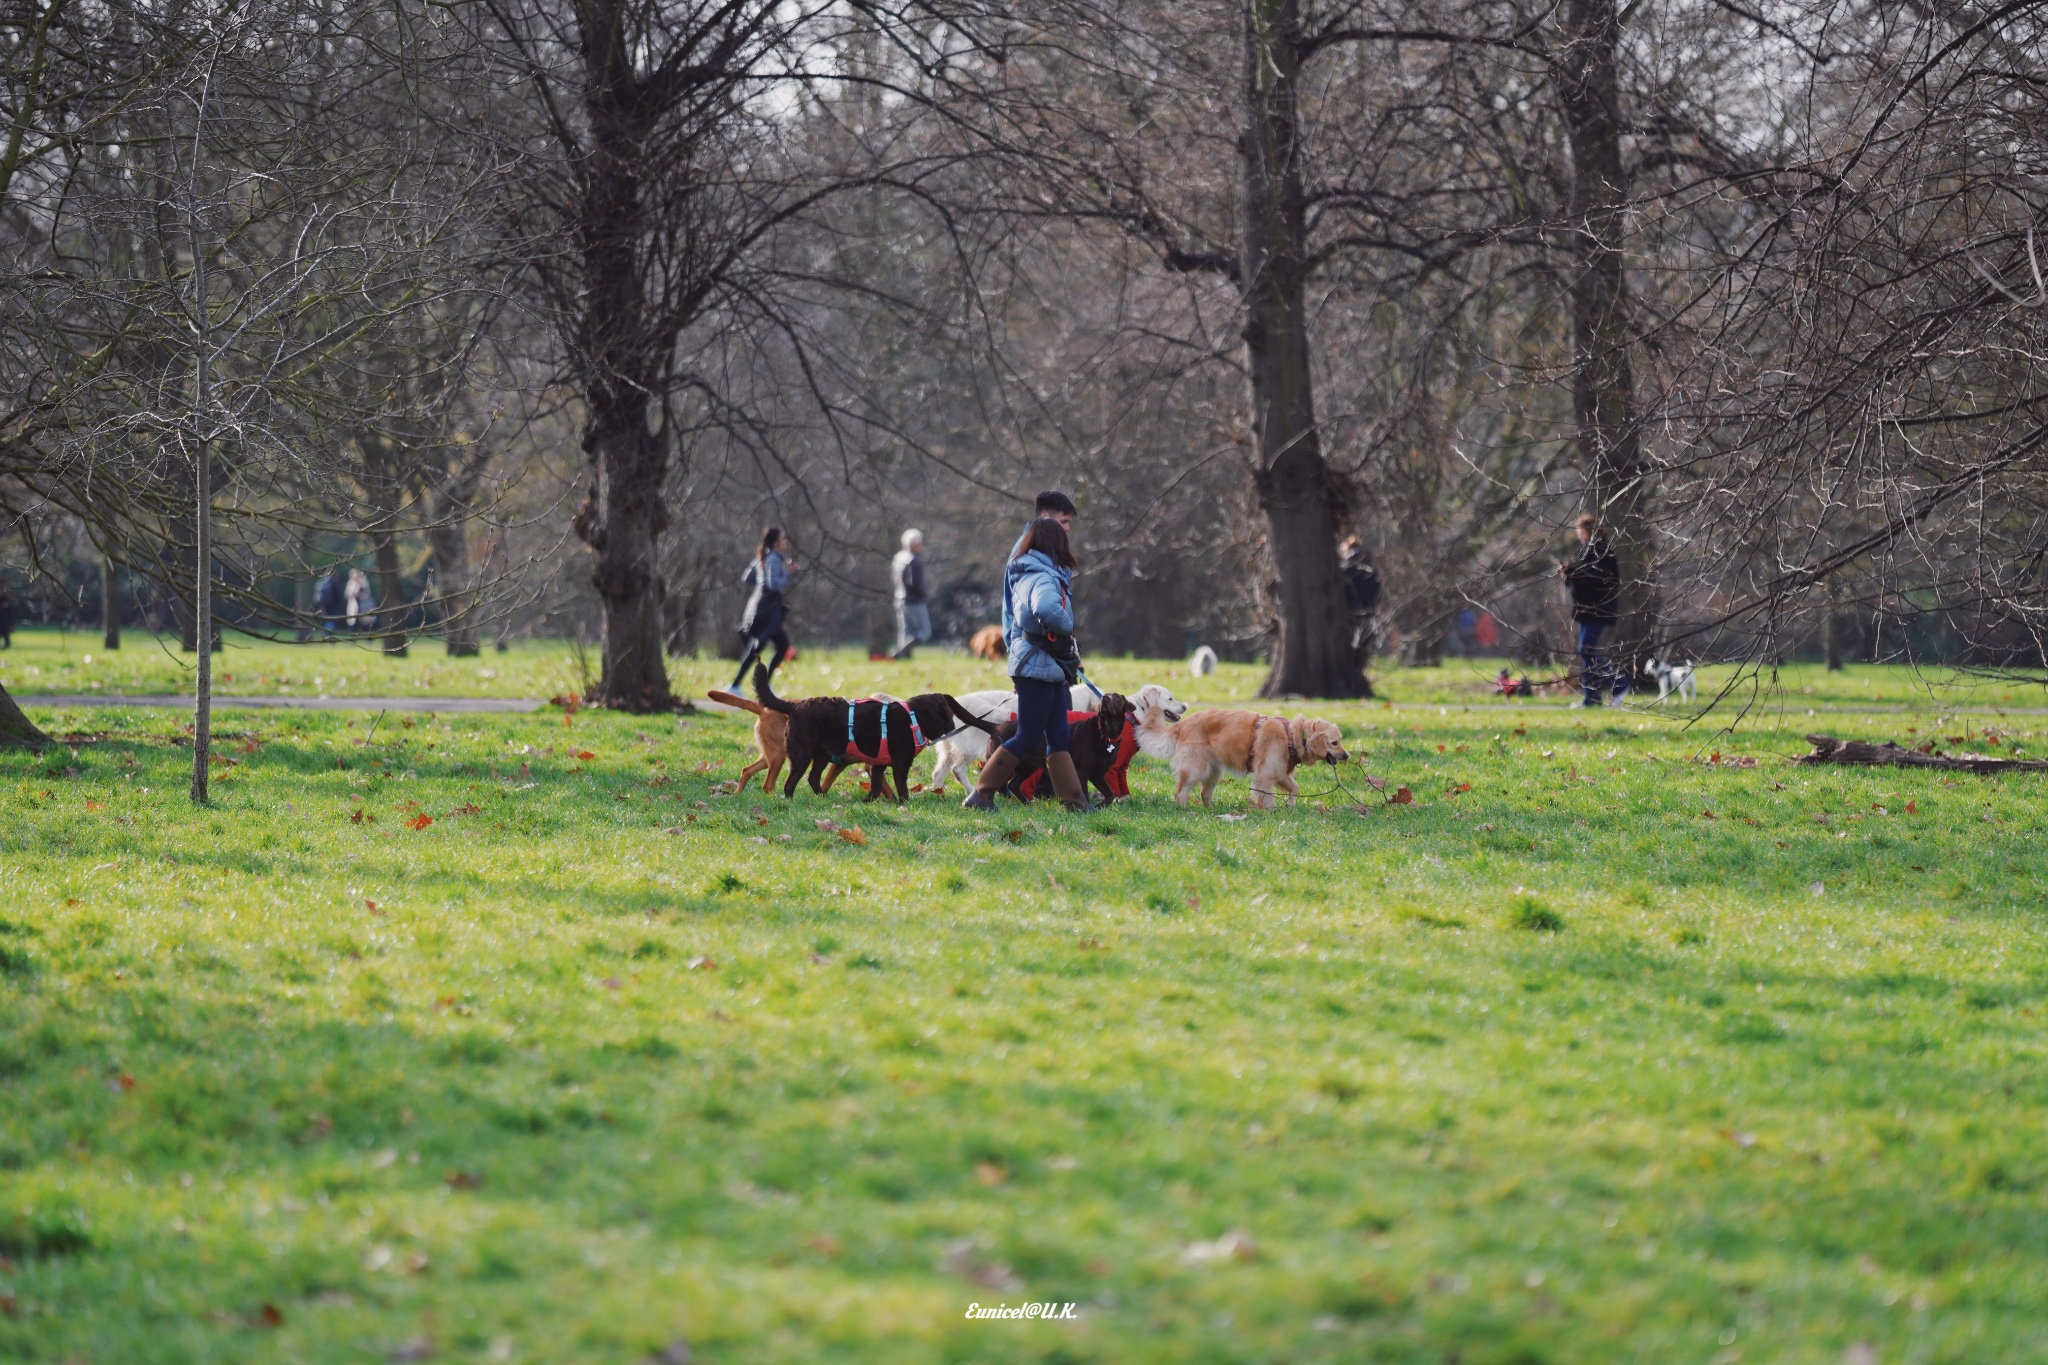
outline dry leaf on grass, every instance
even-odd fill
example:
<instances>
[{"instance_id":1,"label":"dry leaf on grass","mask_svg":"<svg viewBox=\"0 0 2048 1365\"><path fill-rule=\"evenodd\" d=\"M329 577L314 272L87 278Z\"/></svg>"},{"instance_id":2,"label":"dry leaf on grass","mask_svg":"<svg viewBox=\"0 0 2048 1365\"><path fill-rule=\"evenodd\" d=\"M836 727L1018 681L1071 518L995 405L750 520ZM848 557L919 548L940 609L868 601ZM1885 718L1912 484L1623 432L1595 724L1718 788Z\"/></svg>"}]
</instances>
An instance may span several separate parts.
<instances>
[{"instance_id":1,"label":"dry leaf on grass","mask_svg":"<svg viewBox=\"0 0 2048 1365\"><path fill-rule=\"evenodd\" d=\"M1403 805L1409 805L1414 803L1414 797L1410 788L1405 785L1398 787L1392 796L1388 798L1390 804Z\"/></svg>"},{"instance_id":2,"label":"dry leaf on grass","mask_svg":"<svg viewBox=\"0 0 2048 1365\"><path fill-rule=\"evenodd\" d=\"M1232 1230L1211 1241L1199 1241L1188 1245L1180 1254L1180 1262L1184 1265L1194 1266L1230 1260L1249 1261L1257 1257L1257 1247L1250 1235L1242 1230Z\"/></svg>"},{"instance_id":3,"label":"dry leaf on grass","mask_svg":"<svg viewBox=\"0 0 2048 1365\"><path fill-rule=\"evenodd\" d=\"M864 846L869 842L863 832L857 827L842 827L837 830L837 834L842 840L857 845Z\"/></svg>"}]
</instances>

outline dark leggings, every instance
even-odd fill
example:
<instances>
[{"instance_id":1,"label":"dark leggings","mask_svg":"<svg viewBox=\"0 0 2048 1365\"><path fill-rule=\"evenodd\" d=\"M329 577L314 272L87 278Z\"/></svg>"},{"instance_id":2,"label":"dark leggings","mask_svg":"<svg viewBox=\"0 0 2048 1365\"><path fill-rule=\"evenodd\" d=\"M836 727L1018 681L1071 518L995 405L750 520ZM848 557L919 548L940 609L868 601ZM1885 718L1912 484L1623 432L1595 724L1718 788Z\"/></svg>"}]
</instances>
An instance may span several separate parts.
<instances>
[{"instance_id":1,"label":"dark leggings","mask_svg":"<svg viewBox=\"0 0 2048 1365\"><path fill-rule=\"evenodd\" d=\"M1070 727L1068 713L1071 700L1070 690L1065 684L1015 676L1013 682L1017 698L1017 733L1003 746L1020 759L1030 755L1042 744L1048 754L1066 752L1070 743Z\"/></svg>"},{"instance_id":2,"label":"dark leggings","mask_svg":"<svg viewBox=\"0 0 2048 1365\"><path fill-rule=\"evenodd\" d=\"M790 639L779 624L771 635L750 637L730 691L741 691L750 669L758 657L765 656L771 680L790 648Z\"/></svg>"}]
</instances>

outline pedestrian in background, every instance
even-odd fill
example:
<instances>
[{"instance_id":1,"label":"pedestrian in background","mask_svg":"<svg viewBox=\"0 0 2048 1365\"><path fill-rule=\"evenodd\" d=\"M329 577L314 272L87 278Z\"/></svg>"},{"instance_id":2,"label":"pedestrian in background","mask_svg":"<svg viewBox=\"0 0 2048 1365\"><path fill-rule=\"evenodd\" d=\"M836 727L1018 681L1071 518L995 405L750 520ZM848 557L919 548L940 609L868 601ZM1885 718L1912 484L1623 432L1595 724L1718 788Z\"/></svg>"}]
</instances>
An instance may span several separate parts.
<instances>
[{"instance_id":1,"label":"pedestrian in background","mask_svg":"<svg viewBox=\"0 0 2048 1365\"><path fill-rule=\"evenodd\" d=\"M916 644L928 641L932 634L923 558L924 539L921 530L909 529L902 533L901 548L891 563L898 628L898 643L893 657L898 660L910 659Z\"/></svg>"},{"instance_id":2,"label":"pedestrian in background","mask_svg":"<svg viewBox=\"0 0 2048 1365\"><path fill-rule=\"evenodd\" d=\"M316 582L314 604L323 636L330 640L335 638L337 621L346 613L346 588L340 565L335 564Z\"/></svg>"},{"instance_id":3,"label":"pedestrian in background","mask_svg":"<svg viewBox=\"0 0 2048 1365\"><path fill-rule=\"evenodd\" d=\"M785 589L798 570L789 538L779 526L765 527L755 555L742 577L753 589L739 627L746 644L730 691L739 692L756 658L766 654L770 680L791 648L785 628Z\"/></svg>"},{"instance_id":4,"label":"pedestrian in background","mask_svg":"<svg viewBox=\"0 0 2048 1365\"><path fill-rule=\"evenodd\" d=\"M1578 546L1559 570L1572 600L1581 672L1582 708L1600 707L1608 690L1617 702L1629 689L1628 679L1615 671L1599 647L1604 631L1618 621L1622 583L1619 565L1599 518L1589 513L1579 516L1576 526Z\"/></svg>"},{"instance_id":5,"label":"pedestrian in background","mask_svg":"<svg viewBox=\"0 0 2048 1365\"><path fill-rule=\"evenodd\" d=\"M376 618L374 614L377 603L367 575L360 568L351 568L347 576L345 592L346 627L352 632L360 633L374 630Z\"/></svg>"},{"instance_id":6,"label":"pedestrian in background","mask_svg":"<svg viewBox=\"0 0 2048 1365\"><path fill-rule=\"evenodd\" d=\"M1347 537L1340 547L1340 569L1343 576L1347 611L1352 634L1352 647L1358 654L1362 665L1369 662L1376 642L1376 615L1382 592L1381 578L1359 536Z\"/></svg>"}]
</instances>

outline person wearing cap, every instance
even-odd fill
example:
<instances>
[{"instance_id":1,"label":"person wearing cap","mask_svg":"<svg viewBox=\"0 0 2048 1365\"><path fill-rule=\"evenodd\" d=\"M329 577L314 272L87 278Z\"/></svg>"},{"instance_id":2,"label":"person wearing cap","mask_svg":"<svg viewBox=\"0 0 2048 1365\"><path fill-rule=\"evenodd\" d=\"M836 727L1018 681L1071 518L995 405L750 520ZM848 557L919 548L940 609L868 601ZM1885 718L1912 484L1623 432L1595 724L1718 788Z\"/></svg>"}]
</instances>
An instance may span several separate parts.
<instances>
[{"instance_id":1,"label":"person wearing cap","mask_svg":"<svg viewBox=\"0 0 2048 1365\"><path fill-rule=\"evenodd\" d=\"M928 641L931 637L931 623L923 564L924 539L921 530L909 529L902 533L900 550L891 562L898 630L898 642L893 658L903 660L910 658L916 644Z\"/></svg>"}]
</instances>

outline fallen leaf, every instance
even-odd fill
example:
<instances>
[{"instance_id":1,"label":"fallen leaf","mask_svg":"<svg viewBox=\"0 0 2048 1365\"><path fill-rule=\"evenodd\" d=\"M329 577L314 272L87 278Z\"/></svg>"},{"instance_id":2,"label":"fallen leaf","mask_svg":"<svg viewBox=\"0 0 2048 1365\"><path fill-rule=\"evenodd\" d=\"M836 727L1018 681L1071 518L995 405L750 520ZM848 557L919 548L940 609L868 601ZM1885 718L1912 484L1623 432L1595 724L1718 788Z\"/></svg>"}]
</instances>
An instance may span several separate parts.
<instances>
[{"instance_id":1,"label":"fallen leaf","mask_svg":"<svg viewBox=\"0 0 2048 1365\"><path fill-rule=\"evenodd\" d=\"M999 1163L983 1160L976 1163L975 1175L978 1182L984 1186L993 1187L1007 1182L1009 1171Z\"/></svg>"},{"instance_id":2,"label":"fallen leaf","mask_svg":"<svg viewBox=\"0 0 2048 1365\"><path fill-rule=\"evenodd\" d=\"M836 822L830 819L815 819L814 824L821 832L833 832L837 827Z\"/></svg>"},{"instance_id":3,"label":"fallen leaf","mask_svg":"<svg viewBox=\"0 0 2048 1365\"><path fill-rule=\"evenodd\" d=\"M1020 843L1024 835L1024 831L1020 829L1012 829L1004 832L1003 837L1006 840L1013 843Z\"/></svg>"},{"instance_id":4,"label":"fallen leaf","mask_svg":"<svg viewBox=\"0 0 2048 1365\"><path fill-rule=\"evenodd\" d=\"M583 750L574 752L573 757L578 760L587 761L593 760L596 756L593 751Z\"/></svg>"},{"instance_id":5,"label":"fallen leaf","mask_svg":"<svg viewBox=\"0 0 2048 1365\"><path fill-rule=\"evenodd\" d=\"M1452 790L1452 795L1462 794L1468 792L1472 789L1472 785L1468 782L1456 785Z\"/></svg>"},{"instance_id":6,"label":"fallen leaf","mask_svg":"<svg viewBox=\"0 0 2048 1365\"><path fill-rule=\"evenodd\" d=\"M480 1173L457 1170L449 1170L444 1176L444 1182L453 1190L474 1190L482 1187L486 1180Z\"/></svg>"},{"instance_id":7,"label":"fallen leaf","mask_svg":"<svg viewBox=\"0 0 2048 1365\"><path fill-rule=\"evenodd\" d=\"M1407 785L1401 785L1389 799L1389 804L1404 805L1413 804L1414 798L1412 791Z\"/></svg>"},{"instance_id":8,"label":"fallen leaf","mask_svg":"<svg viewBox=\"0 0 2048 1365\"><path fill-rule=\"evenodd\" d=\"M435 822L433 817L423 812L404 822L407 827L416 831L423 830Z\"/></svg>"},{"instance_id":9,"label":"fallen leaf","mask_svg":"<svg viewBox=\"0 0 2048 1365\"><path fill-rule=\"evenodd\" d=\"M803 1244L806 1248L826 1257L836 1256L844 1247L839 1238L829 1233L814 1233L805 1239Z\"/></svg>"},{"instance_id":10,"label":"fallen leaf","mask_svg":"<svg viewBox=\"0 0 2048 1365\"><path fill-rule=\"evenodd\" d=\"M1223 813L1216 816L1220 820L1228 822L1238 822L1243 821L1249 818L1247 814L1241 813Z\"/></svg>"},{"instance_id":11,"label":"fallen leaf","mask_svg":"<svg viewBox=\"0 0 2048 1365\"><path fill-rule=\"evenodd\" d=\"M1258 1253L1255 1243L1248 1233L1234 1229L1211 1241L1197 1241L1184 1248L1179 1259L1183 1265L1199 1265L1231 1260L1246 1261L1256 1259Z\"/></svg>"},{"instance_id":12,"label":"fallen leaf","mask_svg":"<svg viewBox=\"0 0 2048 1365\"><path fill-rule=\"evenodd\" d=\"M1917 805L1915 801L1909 800L1905 808L1905 813L1909 814L1917 814Z\"/></svg>"},{"instance_id":13,"label":"fallen leaf","mask_svg":"<svg viewBox=\"0 0 2048 1365\"><path fill-rule=\"evenodd\" d=\"M1755 1146L1757 1141L1756 1137L1753 1133L1730 1130L1722 1130L1722 1136L1740 1148L1747 1149Z\"/></svg>"},{"instance_id":14,"label":"fallen leaf","mask_svg":"<svg viewBox=\"0 0 2048 1365\"><path fill-rule=\"evenodd\" d=\"M282 1312L273 1304L267 1302L262 1304L254 1318L255 1324L268 1328L276 1328L282 1326L285 1320Z\"/></svg>"},{"instance_id":15,"label":"fallen leaf","mask_svg":"<svg viewBox=\"0 0 2048 1365\"><path fill-rule=\"evenodd\" d=\"M1366 783L1374 790L1384 790L1388 784L1387 779L1367 774L1365 778Z\"/></svg>"},{"instance_id":16,"label":"fallen leaf","mask_svg":"<svg viewBox=\"0 0 2048 1365\"><path fill-rule=\"evenodd\" d=\"M699 774L709 773L712 767L711 763L707 760L700 760L693 771Z\"/></svg>"},{"instance_id":17,"label":"fallen leaf","mask_svg":"<svg viewBox=\"0 0 2048 1365\"><path fill-rule=\"evenodd\" d=\"M698 956L689 960L686 964L686 969L694 971L707 971L719 969L719 964L709 956Z\"/></svg>"},{"instance_id":18,"label":"fallen leaf","mask_svg":"<svg viewBox=\"0 0 2048 1365\"><path fill-rule=\"evenodd\" d=\"M602 983L604 987L610 990L616 990L621 989L624 983L619 978L613 977L608 977L603 979Z\"/></svg>"},{"instance_id":19,"label":"fallen leaf","mask_svg":"<svg viewBox=\"0 0 2048 1365\"><path fill-rule=\"evenodd\" d=\"M837 834L842 840L857 845L865 846L868 842L863 832L858 827L844 827L837 830Z\"/></svg>"},{"instance_id":20,"label":"fallen leaf","mask_svg":"<svg viewBox=\"0 0 2048 1365\"><path fill-rule=\"evenodd\" d=\"M407 1258L406 1267L408 1273L416 1275L427 1272L431 1267L431 1261L428 1255L423 1252L415 1252Z\"/></svg>"},{"instance_id":21,"label":"fallen leaf","mask_svg":"<svg viewBox=\"0 0 2048 1365\"><path fill-rule=\"evenodd\" d=\"M378 913L378 907L376 901L369 899L365 899L364 904L369 911L373 913Z\"/></svg>"},{"instance_id":22,"label":"fallen leaf","mask_svg":"<svg viewBox=\"0 0 2048 1365\"><path fill-rule=\"evenodd\" d=\"M134 1077L126 1073L122 1073L110 1079L109 1088L117 1093L125 1093L130 1092L135 1088L137 1083Z\"/></svg>"},{"instance_id":23,"label":"fallen leaf","mask_svg":"<svg viewBox=\"0 0 2048 1365\"><path fill-rule=\"evenodd\" d=\"M392 1248L384 1245L373 1245L365 1253L362 1259L363 1269L369 1273L376 1273L390 1264L393 1258Z\"/></svg>"},{"instance_id":24,"label":"fallen leaf","mask_svg":"<svg viewBox=\"0 0 2048 1365\"><path fill-rule=\"evenodd\" d=\"M754 821L758 827L766 827L770 822L769 818L764 814L758 811L753 814Z\"/></svg>"}]
</instances>

